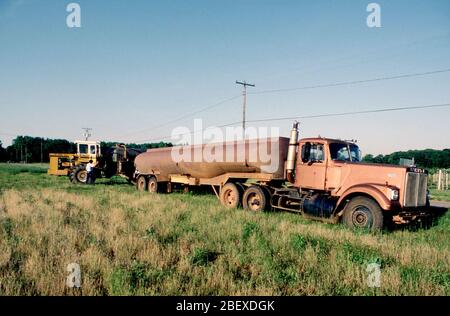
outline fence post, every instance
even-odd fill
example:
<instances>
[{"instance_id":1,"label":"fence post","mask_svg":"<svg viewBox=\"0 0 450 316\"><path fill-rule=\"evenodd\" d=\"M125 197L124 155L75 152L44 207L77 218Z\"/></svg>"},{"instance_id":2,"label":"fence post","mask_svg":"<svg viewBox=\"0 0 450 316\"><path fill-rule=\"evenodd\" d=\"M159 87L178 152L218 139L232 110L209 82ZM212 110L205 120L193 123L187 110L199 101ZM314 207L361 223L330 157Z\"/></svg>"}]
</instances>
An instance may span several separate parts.
<instances>
[{"instance_id":1,"label":"fence post","mask_svg":"<svg viewBox=\"0 0 450 316\"><path fill-rule=\"evenodd\" d=\"M442 169L439 169L438 174L438 181L437 190L442 190Z\"/></svg>"},{"instance_id":2,"label":"fence post","mask_svg":"<svg viewBox=\"0 0 450 316\"><path fill-rule=\"evenodd\" d=\"M445 190L448 190L449 188L449 174L448 170L446 170L445 185Z\"/></svg>"}]
</instances>

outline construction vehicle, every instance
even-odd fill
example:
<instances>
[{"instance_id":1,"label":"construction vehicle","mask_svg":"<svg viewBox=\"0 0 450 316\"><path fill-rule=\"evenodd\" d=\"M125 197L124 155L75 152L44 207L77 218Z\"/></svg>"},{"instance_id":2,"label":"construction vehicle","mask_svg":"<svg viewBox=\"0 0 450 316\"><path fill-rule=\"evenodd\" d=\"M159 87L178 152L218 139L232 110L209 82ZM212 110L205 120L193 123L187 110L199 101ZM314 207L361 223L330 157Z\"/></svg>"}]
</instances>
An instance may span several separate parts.
<instances>
[{"instance_id":1,"label":"construction vehicle","mask_svg":"<svg viewBox=\"0 0 450 316\"><path fill-rule=\"evenodd\" d=\"M298 123L294 123L290 138L278 138L240 141L215 144L215 151L220 150L235 158L237 153L245 152L239 160L212 161L208 159L184 161L174 161L174 151L194 157L195 151L210 152L214 144L155 149L150 149L135 158L135 170L136 188L141 191L158 192L171 192L175 186L182 186L187 191L192 186L210 186L225 207L234 208L241 206L245 209L255 212L274 209L298 213L306 217L331 223L344 222L348 227L375 230L381 229L387 224L405 224L430 218L430 211L427 186L428 172L424 169L392 165L371 164L361 162L361 152L355 142L318 137L299 140ZM269 144L271 151L266 154L271 160L279 163L269 165L260 158L262 144Z\"/></svg>"},{"instance_id":2,"label":"construction vehicle","mask_svg":"<svg viewBox=\"0 0 450 316\"><path fill-rule=\"evenodd\" d=\"M72 183L80 183L85 184L87 179L86 165L91 160L96 164L95 173L95 178L110 178L116 175L124 177L132 183L135 169L134 166L134 158L142 151L132 148L128 148L123 144L117 144L113 147L102 147L98 141L75 141L77 152L74 154L50 154L50 167L47 174L58 175L67 175Z\"/></svg>"},{"instance_id":3,"label":"construction vehicle","mask_svg":"<svg viewBox=\"0 0 450 316\"><path fill-rule=\"evenodd\" d=\"M86 164L92 159L95 163L100 155L101 155L100 142L96 141L89 141L75 141L76 149L77 149L76 153L49 153L49 168L47 173L51 175L65 176L69 175L71 169L72 169L79 164Z\"/></svg>"}]
</instances>

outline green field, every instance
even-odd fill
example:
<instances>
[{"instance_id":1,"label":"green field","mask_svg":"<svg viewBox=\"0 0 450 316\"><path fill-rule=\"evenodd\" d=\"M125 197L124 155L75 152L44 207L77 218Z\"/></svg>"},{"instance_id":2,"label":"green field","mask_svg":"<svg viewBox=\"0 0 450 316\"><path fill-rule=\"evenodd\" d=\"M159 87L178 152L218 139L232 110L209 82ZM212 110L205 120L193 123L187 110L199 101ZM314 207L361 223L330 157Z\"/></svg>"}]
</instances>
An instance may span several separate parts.
<instances>
[{"instance_id":1,"label":"green field","mask_svg":"<svg viewBox=\"0 0 450 316\"><path fill-rule=\"evenodd\" d=\"M47 176L45 166L0 164L0 295L273 295L450 295L450 212L445 213L430 229L409 230L405 229L379 233L371 233L351 231L342 226L309 221L295 214L272 212L255 214L239 210L228 210L222 207L213 195L187 194L153 195L138 191L121 179L101 180L94 186L72 185L66 177ZM77 291L66 287L67 265L74 262L81 266L82 280L81 290ZM381 263L381 288L372 288L367 285L367 263Z\"/></svg>"},{"instance_id":2,"label":"green field","mask_svg":"<svg viewBox=\"0 0 450 316\"><path fill-rule=\"evenodd\" d=\"M433 189L434 190L430 190L430 197L432 200L441 201L445 201L450 202L450 190L440 191Z\"/></svg>"}]
</instances>

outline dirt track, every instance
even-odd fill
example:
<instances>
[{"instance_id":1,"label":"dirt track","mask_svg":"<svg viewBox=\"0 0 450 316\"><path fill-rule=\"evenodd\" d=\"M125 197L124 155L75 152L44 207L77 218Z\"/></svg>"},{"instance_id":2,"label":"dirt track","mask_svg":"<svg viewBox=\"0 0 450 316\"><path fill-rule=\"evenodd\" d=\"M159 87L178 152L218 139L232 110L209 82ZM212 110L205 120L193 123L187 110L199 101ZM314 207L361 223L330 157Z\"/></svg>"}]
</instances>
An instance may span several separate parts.
<instances>
[{"instance_id":1,"label":"dirt track","mask_svg":"<svg viewBox=\"0 0 450 316\"><path fill-rule=\"evenodd\" d=\"M430 201L431 205L437 207L441 207L450 208L450 202L442 201Z\"/></svg>"}]
</instances>

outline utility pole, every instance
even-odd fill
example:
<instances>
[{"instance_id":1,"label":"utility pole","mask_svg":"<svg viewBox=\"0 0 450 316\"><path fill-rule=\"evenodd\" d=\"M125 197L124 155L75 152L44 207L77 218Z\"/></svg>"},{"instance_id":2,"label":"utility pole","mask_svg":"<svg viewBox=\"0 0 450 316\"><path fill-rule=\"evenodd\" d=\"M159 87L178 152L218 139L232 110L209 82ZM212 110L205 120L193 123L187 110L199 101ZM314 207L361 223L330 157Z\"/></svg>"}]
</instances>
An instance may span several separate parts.
<instances>
[{"instance_id":1,"label":"utility pole","mask_svg":"<svg viewBox=\"0 0 450 316\"><path fill-rule=\"evenodd\" d=\"M92 129L93 128L82 128L84 131L83 135L84 135L86 141L88 141L89 137L93 135L91 133Z\"/></svg>"},{"instance_id":2,"label":"utility pole","mask_svg":"<svg viewBox=\"0 0 450 316\"><path fill-rule=\"evenodd\" d=\"M236 84L242 85L243 87L243 119L242 123L243 133L243 139L245 139L245 130L246 112L246 108L247 90L247 86L251 87L255 87L255 85L254 84L250 84L245 81L241 82L240 81L236 81Z\"/></svg>"}]
</instances>

